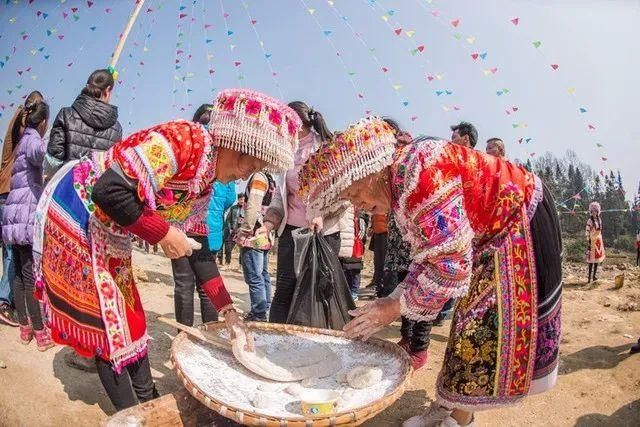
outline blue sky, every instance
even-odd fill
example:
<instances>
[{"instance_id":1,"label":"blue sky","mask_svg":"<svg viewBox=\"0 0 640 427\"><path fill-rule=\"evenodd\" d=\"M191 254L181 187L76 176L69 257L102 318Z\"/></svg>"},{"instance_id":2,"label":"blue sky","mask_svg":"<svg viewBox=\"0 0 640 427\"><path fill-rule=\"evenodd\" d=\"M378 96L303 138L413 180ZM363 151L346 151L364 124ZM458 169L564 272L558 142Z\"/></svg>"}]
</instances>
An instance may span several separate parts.
<instances>
[{"instance_id":1,"label":"blue sky","mask_svg":"<svg viewBox=\"0 0 640 427\"><path fill-rule=\"evenodd\" d=\"M395 117L412 132L449 137L449 125L465 119L477 125L483 149L485 139L496 135L505 139L509 157L522 159L549 151L560 154L570 148L596 169L621 170L629 198L634 194L640 179L640 128L635 101L640 98L640 86L632 76L640 67L637 48L639 38L640 2L629 0L508 1L504 0L403 0L281 0L275 1L239 0L147 0L117 67L122 77L113 97L126 133L177 117L189 117L200 103L211 101L218 89L237 86L251 87L288 100L302 99L323 113L331 127L339 130L368 112ZM0 129L5 129L14 108L9 106L34 88L42 91L50 102L53 113L72 102L92 70L106 65L133 5L134 1L2 0L0 11L0 87Z\"/></svg>"}]
</instances>

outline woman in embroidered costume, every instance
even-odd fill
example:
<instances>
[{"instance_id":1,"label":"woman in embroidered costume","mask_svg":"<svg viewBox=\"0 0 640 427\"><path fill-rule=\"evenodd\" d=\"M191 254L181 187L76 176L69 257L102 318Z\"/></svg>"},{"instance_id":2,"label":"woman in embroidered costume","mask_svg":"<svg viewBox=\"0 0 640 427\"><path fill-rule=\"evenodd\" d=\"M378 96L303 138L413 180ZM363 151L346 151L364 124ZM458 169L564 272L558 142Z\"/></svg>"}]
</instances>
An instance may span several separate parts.
<instances>
[{"instance_id":1,"label":"woman in embroidered costume","mask_svg":"<svg viewBox=\"0 0 640 427\"><path fill-rule=\"evenodd\" d=\"M95 357L100 379L115 407L119 410L153 398L157 393L153 384L147 354L148 337L144 313L131 269L131 234L135 235L152 244L159 243L168 257L172 259L190 255L193 249L184 231L205 223L213 181L225 183L238 179L246 179L254 172L265 168L281 173L292 167L300 120L292 110L277 100L256 92L242 89L230 89L220 93L215 102L208 132L201 124L182 120L172 121L133 134L106 151L63 166L47 187L37 209L34 245L34 268L41 297L46 306L47 318L55 342L71 346L80 356ZM235 311L215 264L211 262L195 272L203 282L202 287L217 311L223 314L228 328L244 326Z\"/></svg>"},{"instance_id":2,"label":"woman in embroidered costume","mask_svg":"<svg viewBox=\"0 0 640 427\"><path fill-rule=\"evenodd\" d=\"M585 234L587 239L587 246L586 261L588 264L588 283L590 283L597 280L597 269L599 264L603 262L605 258L605 254L602 233L601 210L600 204L597 202L592 202L589 206L589 218L586 224Z\"/></svg>"},{"instance_id":3,"label":"woman in embroidered costume","mask_svg":"<svg viewBox=\"0 0 640 427\"><path fill-rule=\"evenodd\" d=\"M522 397L552 388L557 376L560 325L561 243L558 219L552 197L535 175L507 161L440 140L425 140L394 149L394 130L379 118L368 118L350 127L336 141L325 143L303 168L300 175L301 192L309 196L311 213L321 212L340 198L350 200L354 205L378 214L384 214L392 210L404 238L411 244L413 261L404 280L389 297L379 299L352 312L355 317L345 328L348 336L367 338L402 315L416 321L432 321L449 298L461 297L455 312L442 370L437 381L437 401L423 414L404 422L408 426L447 425L472 425L474 411L515 403Z\"/></svg>"}]
</instances>

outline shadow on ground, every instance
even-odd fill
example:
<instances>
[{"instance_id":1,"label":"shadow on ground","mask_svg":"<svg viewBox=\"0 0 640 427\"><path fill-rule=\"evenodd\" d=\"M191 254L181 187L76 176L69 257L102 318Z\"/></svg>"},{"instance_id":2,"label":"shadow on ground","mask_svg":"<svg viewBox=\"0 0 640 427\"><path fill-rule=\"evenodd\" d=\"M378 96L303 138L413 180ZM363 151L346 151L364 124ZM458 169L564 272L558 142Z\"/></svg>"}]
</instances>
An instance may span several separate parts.
<instances>
[{"instance_id":1,"label":"shadow on ground","mask_svg":"<svg viewBox=\"0 0 640 427\"><path fill-rule=\"evenodd\" d=\"M367 421L362 425L367 427L386 426L396 426L401 425L403 421L415 415L421 414L424 410L426 404L432 401L428 398L425 390L412 390L406 392L391 406L379 414L372 420Z\"/></svg>"},{"instance_id":2,"label":"shadow on ground","mask_svg":"<svg viewBox=\"0 0 640 427\"><path fill-rule=\"evenodd\" d=\"M570 374L585 369L610 369L614 368L620 363L632 355L628 352L632 344L625 344L613 347L603 345L599 345L586 348L565 356L561 356L560 375Z\"/></svg>"},{"instance_id":3,"label":"shadow on ground","mask_svg":"<svg viewBox=\"0 0 640 427\"><path fill-rule=\"evenodd\" d=\"M628 427L640 425L640 399L623 406L617 410L610 416L598 413L587 414L580 417L576 422L575 427L599 427L603 426Z\"/></svg>"},{"instance_id":4,"label":"shadow on ground","mask_svg":"<svg viewBox=\"0 0 640 427\"><path fill-rule=\"evenodd\" d=\"M88 373L69 366L64 362L65 355L74 352L70 347L67 347L56 353L53 360L53 372L55 377L60 381L63 386L63 390L71 401L75 401L79 400L88 405L93 405L98 404L101 410L108 415L115 413L115 410L104 390L96 373Z\"/></svg>"}]
</instances>

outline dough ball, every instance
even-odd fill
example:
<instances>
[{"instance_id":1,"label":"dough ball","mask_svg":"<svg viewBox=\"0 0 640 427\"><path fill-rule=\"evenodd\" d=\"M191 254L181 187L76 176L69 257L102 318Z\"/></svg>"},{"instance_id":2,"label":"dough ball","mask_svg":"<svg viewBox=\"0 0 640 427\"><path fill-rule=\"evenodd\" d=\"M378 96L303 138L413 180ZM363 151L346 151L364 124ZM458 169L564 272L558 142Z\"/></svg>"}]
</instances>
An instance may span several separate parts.
<instances>
[{"instance_id":1,"label":"dough ball","mask_svg":"<svg viewBox=\"0 0 640 427\"><path fill-rule=\"evenodd\" d=\"M254 407L259 409L263 409L268 407L271 399L270 398L268 394L263 392L257 392L254 396L251 402Z\"/></svg>"},{"instance_id":2,"label":"dough ball","mask_svg":"<svg viewBox=\"0 0 640 427\"><path fill-rule=\"evenodd\" d=\"M360 366L351 370L347 375L347 382L352 388L359 389L367 388L381 381L383 374L382 370L378 367L374 366Z\"/></svg>"},{"instance_id":3,"label":"dough ball","mask_svg":"<svg viewBox=\"0 0 640 427\"><path fill-rule=\"evenodd\" d=\"M306 378L301 381L301 383L302 387L309 388L316 386L318 382L318 378L314 377L309 377L311 378Z\"/></svg>"},{"instance_id":4,"label":"dough ball","mask_svg":"<svg viewBox=\"0 0 640 427\"><path fill-rule=\"evenodd\" d=\"M304 389L301 384L297 383L292 383L294 384L291 384L285 388L285 392L297 399L299 399Z\"/></svg>"}]
</instances>

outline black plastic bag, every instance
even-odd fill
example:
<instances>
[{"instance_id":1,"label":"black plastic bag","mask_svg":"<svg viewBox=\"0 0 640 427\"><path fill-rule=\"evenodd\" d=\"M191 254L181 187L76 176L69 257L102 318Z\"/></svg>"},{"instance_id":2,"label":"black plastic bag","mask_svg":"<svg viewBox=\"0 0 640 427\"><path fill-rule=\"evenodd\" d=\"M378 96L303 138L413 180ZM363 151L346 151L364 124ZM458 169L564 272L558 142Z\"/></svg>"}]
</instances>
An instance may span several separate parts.
<instances>
[{"instance_id":1,"label":"black plastic bag","mask_svg":"<svg viewBox=\"0 0 640 427\"><path fill-rule=\"evenodd\" d=\"M329 245L323 235L315 233L308 229L295 230L292 234L295 247L294 263L296 276L296 285L292 302L286 323L319 328L341 330L346 323L352 319L348 312L356 307L353 300L338 256Z\"/></svg>"}]
</instances>

